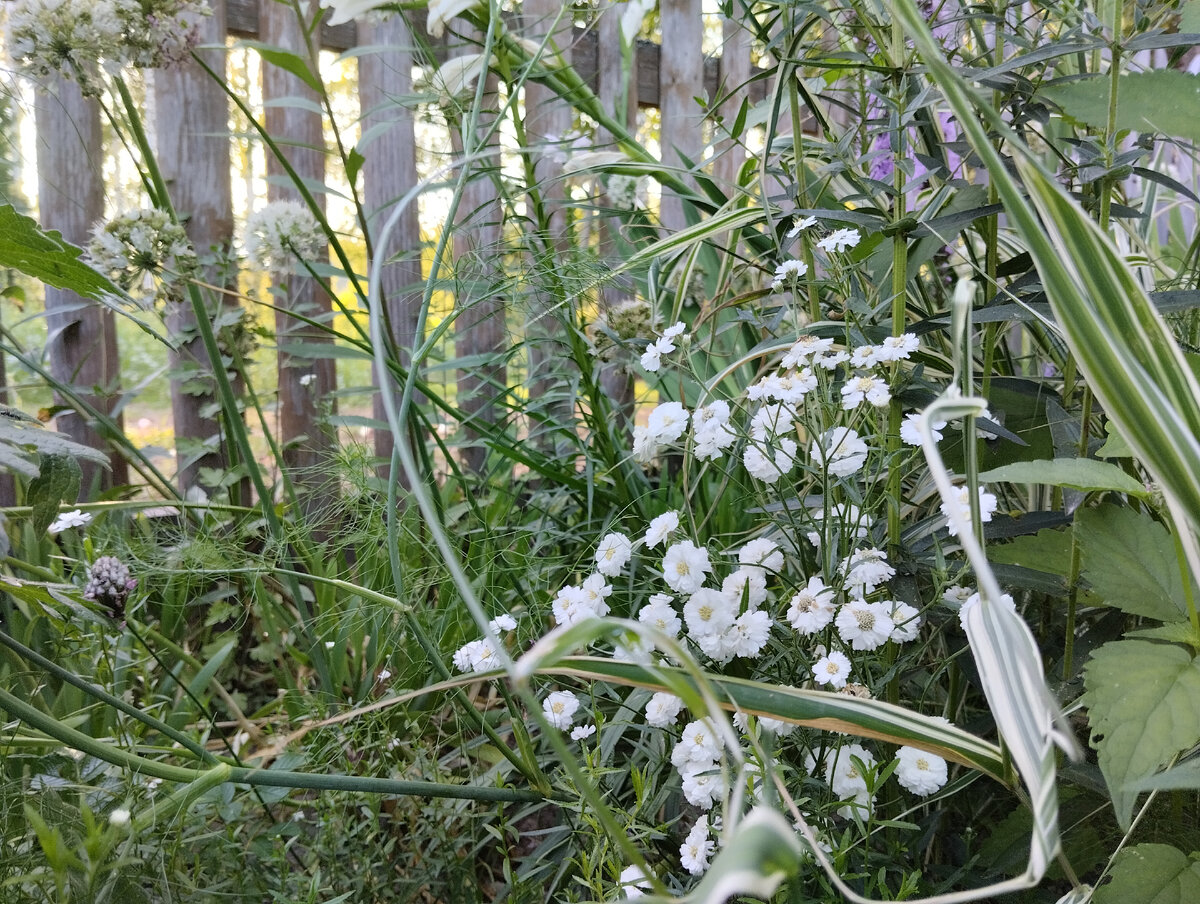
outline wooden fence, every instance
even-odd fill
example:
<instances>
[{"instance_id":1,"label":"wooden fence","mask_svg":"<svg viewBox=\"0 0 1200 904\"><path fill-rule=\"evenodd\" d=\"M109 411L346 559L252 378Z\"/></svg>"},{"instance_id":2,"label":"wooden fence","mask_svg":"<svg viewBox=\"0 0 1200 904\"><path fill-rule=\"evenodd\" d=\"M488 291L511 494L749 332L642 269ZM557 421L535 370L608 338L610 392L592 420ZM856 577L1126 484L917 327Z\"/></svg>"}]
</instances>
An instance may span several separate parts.
<instances>
[{"instance_id":1,"label":"wooden fence","mask_svg":"<svg viewBox=\"0 0 1200 904\"><path fill-rule=\"evenodd\" d=\"M701 51L703 24L700 0L663 0L663 29L673 37L664 47L641 41L636 50L636 78L627 79L628 94L622 97L616 25L622 7L605 0L597 23L587 28L562 28L553 39L610 110L625 118L640 105L662 108L661 144L669 161L700 156L703 111L693 98L743 86L761 96L763 87L750 81L750 41L734 23L727 23L725 56L705 60ZM200 249L229 248L233 231L227 96L197 64L154 73L156 143L162 168L193 243ZM416 180L413 110L387 100L411 93L412 37L404 20L396 17L379 24L324 26L319 30L321 48L342 51L364 45L387 45L392 49L359 57L359 87L363 128L385 132L370 144L363 173L366 215L372 226ZM43 227L60 230L68 241L83 245L103 211L100 111L94 101L81 96L73 83L60 80L37 93L39 207ZM328 316L331 301L314 279L290 277L286 287L287 309L277 315L279 443L300 487L336 441L321 414L332 408L335 390L334 358L296 358L286 347L330 340L308 323ZM113 412L119 396L120 374L112 314L67 292L49 289L45 294L55 380L72 390L63 403L79 411ZM195 390L207 360L195 339L191 308L179 302L166 313L169 331L186 339L171 360L172 372L191 371L191 378L172 376L172 403L180 489L192 487L201 467L224 467L230 462L220 441L210 393ZM311 89L285 69L264 63L262 82L266 129L284 147L291 166L304 180L325 181L321 115L283 98L314 98ZM291 5L268 0L212 0L213 16L204 23L203 44L221 44L227 36L253 39L312 57ZM373 251L397 262L384 269L383 299L393 340L401 350L412 348L416 338L414 285L421 283L420 236L414 204L388 246ZM502 300L474 304L456 326L456 353L462 357L502 352L506 338ZM534 142L570 128L571 112L538 86L528 85L527 103ZM505 383L505 373L492 367L460 375L460 405L474 417L489 419L494 387ZM86 415L60 416L58 427L86 444L104 448L107 440ZM525 0L526 27L536 36L537 21L557 16L559 0ZM86 474L85 494L127 479L117 455L110 471ZM476 180L462 209L479 212L489 205L487 180ZM680 205L668 195L662 202L663 226L676 229L684 223ZM298 197L280 178L269 179L271 200ZM718 176L730 179L741 161L735 150L720 161ZM224 52L209 49L200 55L215 71L224 71ZM375 448L384 457L390 453L391 437L379 430ZM481 237L475 229L461 234L459 253ZM529 363L532 382L545 378L536 355ZM722 111L732 116L744 95L735 92ZM483 467L478 450L465 456L470 467ZM282 176L278 161L272 161L267 175ZM203 276L211 283L228 277L211 271ZM498 209L484 221L499 223Z\"/></svg>"}]
</instances>

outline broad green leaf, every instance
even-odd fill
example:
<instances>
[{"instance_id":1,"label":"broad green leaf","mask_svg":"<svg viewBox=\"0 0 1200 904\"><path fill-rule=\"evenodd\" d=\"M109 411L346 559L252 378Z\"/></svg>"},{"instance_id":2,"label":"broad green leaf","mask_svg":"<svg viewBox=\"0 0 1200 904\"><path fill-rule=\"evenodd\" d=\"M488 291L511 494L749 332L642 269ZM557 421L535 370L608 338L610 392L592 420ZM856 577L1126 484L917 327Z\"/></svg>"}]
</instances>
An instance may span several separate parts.
<instances>
[{"instance_id":1,"label":"broad green leaf","mask_svg":"<svg viewBox=\"0 0 1200 904\"><path fill-rule=\"evenodd\" d=\"M256 50L265 61L281 68L297 77L307 86L319 94L323 93L323 85L318 75L313 71L306 60L296 54L276 46L252 40L239 41L239 46L245 47Z\"/></svg>"},{"instance_id":2,"label":"broad green leaf","mask_svg":"<svg viewBox=\"0 0 1200 904\"><path fill-rule=\"evenodd\" d=\"M1087 491L1106 490L1121 492L1137 496L1145 496L1147 492L1143 484L1131 477L1115 465L1086 458L1058 458L1060 459L1018 462L991 470L979 475L980 481L989 483L1002 482L1044 484L1054 486L1064 486Z\"/></svg>"},{"instance_id":3,"label":"broad green leaf","mask_svg":"<svg viewBox=\"0 0 1200 904\"><path fill-rule=\"evenodd\" d=\"M357 176L365 162L365 158L359 150L357 146L351 148L347 155L346 166L346 178L349 185L352 186L356 183Z\"/></svg>"},{"instance_id":4,"label":"broad green leaf","mask_svg":"<svg viewBox=\"0 0 1200 904\"><path fill-rule=\"evenodd\" d=\"M1200 854L1194 853L1188 855L1173 846L1161 844L1140 844L1121 851L1115 859L1110 875L1110 882L1095 891L1093 899L1097 904L1188 904L1200 900Z\"/></svg>"},{"instance_id":5,"label":"broad green leaf","mask_svg":"<svg viewBox=\"0 0 1200 904\"><path fill-rule=\"evenodd\" d=\"M105 277L81 261L81 249L65 241L57 231L43 231L32 218L19 214L12 205L1 205L0 210L0 268L13 269L53 287L73 291L82 296L93 299L99 299L107 295L123 295L120 289Z\"/></svg>"},{"instance_id":6,"label":"broad green leaf","mask_svg":"<svg viewBox=\"0 0 1200 904\"><path fill-rule=\"evenodd\" d=\"M1132 457L1133 453L1129 445L1116 429L1111 419L1105 423L1106 441L1096 452L1097 456L1101 458L1123 458Z\"/></svg>"},{"instance_id":7,"label":"broad green leaf","mask_svg":"<svg viewBox=\"0 0 1200 904\"><path fill-rule=\"evenodd\" d=\"M1200 0L1190 0L1181 6L1179 29L1181 33L1188 34L1195 34L1200 33Z\"/></svg>"},{"instance_id":8,"label":"broad green leaf","mask_svg":"<svg viewBox=\"0 0 1200 904\"><path fill-rule=\"evenodd\" d=\"M77 460L72 456L60 453L47 453L42 455L40 473L29 483L27 499L32 508L32 524L35 534L42 535L56 517L60 504L64 502L71 503L77 499L80 491L81 470Z\"/></svg>"},{"instance_id":9,"label":"broad green leaf","mask_svg":"<svg viewBox=\"0 0 1200 904\"><path fill-rule=\"evenodd\" d=\"M1200 142L1200 118L1194 114L1200 107L1200 76L1169 69L1156 69L1151 71L1126 73L1119 76L1118 84L1117 129L1157 133ZM1108 74L1086 80L1044 88L1041 93L1061 106L1067 116L1082 124L1103 129L1107 123L1111 83Z\"/></svg>"},{"instance_id":10,"label":"broad green leaf","mask_svg":"<svg viewBox=\"0 0 1200 904\"><path fill-rule=\"evenodd\" d=\"M1099 763L1112 797L1116 816L1121 827L1128 829L1138 792L1129 790L1129 784L1152 775L1179 753L1200 742L1200 663L1184 647L1141 640L1120 640L1103 645L1093 655L1085 668L1085 694L1083 700L1089 711L1093 747L1099 751Z\"/></svg>"},{"instance_id":11,"label":"broad green leaf","mask_svg":"<svg viewBox=\"0 0 1200 904\"><path fill-rule=\"evenodd\" d=\"M1181 621L1156 627L1131 631L1126 633L1126 638L1139 638L1155 640L1162 640L1174 643L1187 644L1200 651L1200 634L1190 621Z\"/></svg>"},{"instance_id":12,"label":"broad green leaf","mask_svg":"<svg viewBox=\"0 0 1200 904\"><path fill-rule=\"evenodd\" d=\"M1169 622L1176 621L1187 615L1175 542L1164 527L1146 514L1115 506L1081 510L1077 516L1076 530L1082 557L1082 575L1091 585L1093 592L1110 605L1130 613Z\"/></svg>"},{"instance_id":13,"label":"broad green leaf","mask_svg":"<svg viewBox=\"0 0 1200 904\"><path fill-rule=\"evenodd\" d=\"M995 563L1016 565L1065 578L1069 574L1072 542L1070 531L1048 528L1031 535L1027 535L1002 544L988 545L988 558Z\"/></svg>"}]
</instances>

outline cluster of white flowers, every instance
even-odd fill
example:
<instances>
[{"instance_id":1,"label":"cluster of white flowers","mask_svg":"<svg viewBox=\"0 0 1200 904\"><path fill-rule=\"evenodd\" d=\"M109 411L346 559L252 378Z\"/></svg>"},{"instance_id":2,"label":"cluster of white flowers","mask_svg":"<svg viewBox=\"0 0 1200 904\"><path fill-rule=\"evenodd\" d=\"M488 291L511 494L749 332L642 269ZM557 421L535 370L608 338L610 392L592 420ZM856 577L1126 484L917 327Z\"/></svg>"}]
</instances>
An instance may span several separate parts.
<instances>
[{"instance_id":1,"label":"cluster of white flowers","mask_svg":"<svg viewBox=\"0 0 1200 904\"><path fill-rule=\"evenodd\" d=\"M639 191L639 181L637 177L618 174L613 174L608 177L606 188L606 193L610 202L615 208L623 210L632 210L637 207Z\"/></svg>"},{"instance_id":2,"label":"cluster of white flowers","mask_svg":"<svg viewBox=\"0 0 1200 904\"><path fill-rule=\"evenodd\" d=\"M598 572L589 576L579 585L571 585L561 588L552 601L551 609L556 625L566 627L590 618L601 618L609 614L609 606L606 600L611 595L613 588L605 579L605 573ZM606 547L602 546L596 555L599 562L602 552L611 552L615 556L619 555L621 541L628 545L629 540L619 533L608 537L621 538L609 540L610 545ZM610 574L619 573L619 567ZM625 551L625 561L630 554Z\"/></svg>"},{"instance_id":3,"label":"cluster of white flowers","mask_svg":"<svg viewBox=\"0 0 1200 904\"><path fill-rule=\"evenodd\" d=\"M17 65L30 77L43 78L56 72L78 81L85 94L98 92L97 65L113 73L127 65L146 68L160 67L183 59L198 39L200 19L212 13L202 0L14 0L8 5L6 42Z\"/></svg>"},{"instance_id":4,"label":"cluster of white flowers","mask_svg":"<svg viewBox=\"0 0 1200 904\"><path fill-rule=\"evenodd\" d=\"M698 876L707 871L715 846L710 837L710 828L708 819L706 815L702 815L696 822L688 833L680 848L680 862L684 869L693 876Z\"/></svg>"},{"instance_id":5,"label":"cluster of white flowers","mask_svg":"<svg viewBox=\"0 0 1200 904\"><path fill-rule=\"evenodd\" d=\"M663 332L662 336L652 343L648 344L640 359L642 367L651 372L656 372L660 370L662 363L662 357L676 350L675 338L687 339L685 335L686 325L682 322L677 322Z\"/></svg>"},{"instance_id":6,"label":"cluster of white flowers","mask_svg":"<svg viewBox=\"0 0 1200 904\"><path fill-rule=\"evenodd\" d=\"M998 504L997 499L993 494L985 492L984 488L978 487L978 494L980 521L984 523L990 522ZM956 488L955 506L962 519L970 524L971 518L970 491L966 486ZM958 532L955 521L951 516L955 511L944 500L940 507L942 515L948 519L948 532L950 536L957 536Z\"/></svg>"},{"instance_id":7,"label":"cluster of white flowers","mask_svg":"<svg viewBox=\"0 0 1200 904\"><path fill-rule=\"evenodd\" d=\"M672 750L671 762L681 775L683 793L688 802L702 810L710 810L715 801L724 795L727 787L719 764L725 747L718 729L712 719L702 719L688 723L683 730L682 737Z\"/></svg>"},{"instance_id":8,"label":"cluster of white flowers","mask_svg":"<svg viewBox=\"0 0 1200 904\"><path fill-rule=\"evenodd\" d=\"M87 248L88 256L95 267L125 289L144 292L161 300L178 298L183 284L198 271L198 258L183 228L162 211L153 207L122 212L108 221L97 223Z\"/></svg>"},{"instance_id":9,"label":"cluster of white flowers","mask_svg":"<svg viewBox=\"0 0 1200 904\"><path fill-rule=\"evenodd\" d=\"M823 770L826 782L840 801L845 802L838 810L839 815L848 818L865 818L873 812L874 801L869 789L867 775L875 771L877 762L870 752L860 744L852 743L827 751L821 760L810 756L808 766L810 772L815 772L818 766Z\"/></svg>"},{"instance_id":10,"label":"cluster of white flowers","mask_svg":"<svg viewBox=\"0 0 1200 904\"><path fill-rule=\"evenodd\" d=\"M499 664L493 644L486 637L466 643L453 654L453 664L461 672L482 672L497 668ZM489 621L489 628L494 635L515 630L517 626L516 618L506 612Z\"/></svg>"},{"instance_id":11,"label":"cluster of white flowers","mask_svg":"<svg viewBox=\"0 0 1200 904\"><path fill-rule=\"evenodd\" d=\"M853 248L859 244L861 236L857 229L849 228L842 228L836 230L817 242L817 246L828 253L840 253Z\"/></svg>"},{"instance_id":12,"label":"cluster of white flowers","mask_svg":"<svg viewBox=\"0 0 1200 904\"><path fill-rule=\"evenodd\" d=\"M315 261L326 245L326 238L318 222L306 205L293 201L274 201L265 205L247 218L244 242L247 256L259 267L272 272L290 272L296 259Z\"/></svg>"}]
</instances>

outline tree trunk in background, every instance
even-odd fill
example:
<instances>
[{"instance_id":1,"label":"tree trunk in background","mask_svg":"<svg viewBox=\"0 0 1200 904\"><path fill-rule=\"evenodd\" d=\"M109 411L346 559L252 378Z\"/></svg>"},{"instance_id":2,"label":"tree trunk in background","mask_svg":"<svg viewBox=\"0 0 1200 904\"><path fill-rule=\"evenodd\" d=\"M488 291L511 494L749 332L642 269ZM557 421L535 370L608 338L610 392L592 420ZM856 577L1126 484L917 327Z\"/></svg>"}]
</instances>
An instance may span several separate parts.
<instances>
[{"instance_id":1,"label":"tree trunk in background","mask_svg":"<svg viewBox=\"0 0 1200 904\"><path fill-rule=\"evenodd\" d=\"M336 381L335 358L313 357L280 350L278 354L278 419L283 458L298 493L303 497L335 478L321 472L334 449L336 438L326 419L333 410ZM320 98L298 78L281 68L264 62L262 79L266 127L301 178L315 184L324 184L324 141L321 115L293 105L273 106L272 102L294 97L316 104ZM331 312L331 300L312 277L292 274L279 282L275 302L282 309L276 313L276 338L280 346L302 343L310 345L332 344L332 339L326 331L308 325L285 310L327 323ZM300 23L291 5L270 0L260 0L260 33L262 40L310 59ZM268 152L267 164L269 200L304 201L296 188L276 181L287 176L279 162ZM315 194L318 203L324 204L324 194Z\"/></svg>"},{"instance_id":2,"label":"tree trunk in background","mask_svg":"<svg viewBox=\"0 0 1200 904\"><path fill-rule=\"evenodd\" d=\"M749 95L746 86L751 75L751 54L752 36L736 20L724 19L722 23L723 31L723 46L720 60L721 90L728 96L718 109L724 124L723 130L726 134L734 123L743 101ZM731 195L740 170L746 159L744 148L740 143L728 140L716 142L717 157L714 163L714 176L719 187Z\"/></svg>"},{"instance_id":3,"label":"tree trunk in background","mask_svg":"<svg viewBox=\"0 0 1200 904\"><path fill-rule=\"evenodd\" d=\"M571 429L574 401L570 393L574 381L566 379L564 371L571 357L563 331L570 328L571 309L558 306L563 293L550 291L560 275L559 262L566 259L571 247L567 187L563 177L563 155L571 153L568 135L573 129L573 109L548 88L530 81L525 84L524 122L529 146L536 149L531 162L535 173L536 191L543 206L541 217L548 227L545 235L531 236L534 272L526 324L526 341L530 411L530 438L542 451L566 450L559 430ZM552 63L556 50L563 61L570 64L573 23L572 9L558 0L524 0L522 37L541 46L548 34L546 61ZM537 217L537 211L531 209L528 214Z\"/></svg>"},{"instance_id":4,"label":"tree trunk in background","mask_svg":"<svg viewBox=\"0 0 1200 904\"><path fill-rule=\"evenodd\" d=\"M400 198L417 183L413 109L394 99L412 95L412 36L404 19L396 13L382 22L358 24L361 45L386 45L388 50L359 56L359 92L364 134L371 133L367 143L359 146L366 159L363 167L365 205L374 258L389 261L381 270L380 298L371 300L371 305L381 304L387 330L400 363L407 367L417 341L416 328L423 291L423 280L418 206L415 200L405 209L385 246L378 246L378 236ZM382 474L386 476L395 441L390 430L378 429L375 433L375 455L384 460ZM381 391L395 391L398 387L392 378L374 374ZM382 393L374 398L374 416L380 420L386 419ZM407 484L402 473L396 477Z\"/></svg>"},{"instance_id":5,"label":"tree trunk in background","mask_svg":"<svg viewBox=\"0 0 1200 904\"><path fill-rule=\"evenodd\" d=\"M37 137L38 202L42 228L58 230L67 241L77 245L87 244L93 224L104 216L100 110L96 102L82 96L75 82L56 77L35 91L35 110ZM45 287L45 301L48 336L46 355L53 378L76 393L82 403L110 415L118 405L120 373L115 322L111 311L72 292ZM56 418L57 429L84 445L110 452L111 471L89 461L80 461L83 472L81 498L88 498L98 490L128 483L126 460L113 453L90 418L84 412L66 412ZM71 405L69 398L58 398L55 403ZM123 423L119 413L114 419L119 427Z\"/></svg>"},{"instance_id":6,"label":"tree trunk in background","mask_svg":"<svg viewBox=\"0 0 1200 904\"><path fill-rule=\"evenodd\" d=\"M228 98L219 85L195 62L188 60L154 73L157 157L175 207L201 260L216 259L200 273L200 279L211 285L236 288L235 275L226 264L233 233ZM176 443L179 487L185 492L194 485L200 468L226 469L230 462L227 449L222 448L220 420L214 412L216 396L212 365L199 335L192 304L186 297L169 303L166 317L169 336L186 341L170 355L172 413ZM212 16L200 20L200 45L223 44L226 27L224 0L211 0ZM237 312L236 298L202 289L211 320L224 311ZM224 73L226 53L220 49L198 51L213 71Z\"/></svg>"},{"instance_id":7,"label":"tree trunk in background","mask_svg":"<svg viewBox=\"0 0 1200 904\"><path fill-rule=\"evenodd\" d=\"M704 146L703 133L704 110L693 99L704 94L703 45L703 21L701 0L662 0L660 6L661 30L664 37L660 61L660 96L662 161L669 166L682 167L681 154L696 162ZM674 194L664 189L662 197L660 218L668 234L679 231L686 226L682 203Z\"/></svg>"},{"instance_id":8,"label":"tree trunk in background","mask_svg":"<svg viewBox=\"0 0 1200 904\"><path fill-rule=\"evenodd\" d=\"M461 311L454 323L456 358L482 356L486 360L459 371L456 402L469 421L464 428L465 445L462 450L462 460L467 468L478 474L484 471L488 449L480 440L481 432L471 424L495 424L498 419L498 399L507 389L507 370L503 356L509 345L506 324L506 303L493 279L496 275L486 262L497 255L501 239L502 210L495 186L488 172L499 166L499 157L490 157L471 165L471 177L463 193L455 224L455 279L460 291L455 303ZM496 115L486 111L479 119L477 136L468 136L471 149L477 151L486 130ZM489 75L484 101L485 110L495 110L496 90L495 77ZM460 121L452 132L454 151L460 155L465 143ZM471 44L454 48L453 55L476 53L478 46Z\"/></svg>"},{"instance_id":9,"label":"tree trunk in background","mask_svg":"<svg viewBox=\"0 0 1200 904\"><path fill-rule=\"evenodd\" d=\"M611 111L616 119L636 133L638 108L637 53L637 36L633 35L633 52L629 72L625 72L622 57L619 51L621 45L620 18L625 5L611 0L602 0L599 11L598 34L599 53L598 96L605 109ZM634 412L634 373L618 362L604 365L601 371L601 384L615 411L622 412L625 423L631 423ZM600 309L606 311L616 304L634 298L635 288L631 275L623 274L615 279L606 281L601 287ZM600 254L602 259L615 260L616 254L612 231L616 225L606 218L600 228ZM613 137L602 130L595 139L598 147L613 145Z\"/></svg>"}]
</instances>

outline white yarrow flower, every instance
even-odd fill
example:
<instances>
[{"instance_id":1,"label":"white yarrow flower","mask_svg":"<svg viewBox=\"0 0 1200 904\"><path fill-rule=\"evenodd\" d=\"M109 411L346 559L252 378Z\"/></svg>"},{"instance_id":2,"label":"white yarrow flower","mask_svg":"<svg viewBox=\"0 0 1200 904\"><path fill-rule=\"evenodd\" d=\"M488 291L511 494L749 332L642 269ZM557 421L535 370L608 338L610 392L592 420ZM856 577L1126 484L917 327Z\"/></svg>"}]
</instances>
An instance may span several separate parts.
<instances>
[{"instance_id":1,"label":"white yarrow flower","mask_svg":"<svg viewBox=\"0 0 1200 904\"><path fill-rule=\"evenodd\" d=\"M835 427L826 432L819 440L812 443L809 454L814 466L826 468L831 476L840 477L849 477L856 473L865 465L870 449L854 429L843 427Z\"/></svg>"},{"instance_id":2,"label":"white yarrow flower","mask_svg":"<svg viewBox=\"0 0 1200 904\"><path fill-rule=\"evenodd\" d=\"M596 724L588 724L574 727L571 731L569 737L573 740L583 740L595 734L596 732Z\"/></svg>"},{"instance_id":3,"label":"white yarrow flower","mask_svg":"<svg viewBox=\"0 0 1200 904\"><path fill-rule=\"evenodd\" d=\"M680 521L678 511L668 511L652 519L643 538L643 542L648 548L653 548L667 540L674 531L678 529Z\"/></svg>"},{"instance_id":4,"label":"white yarrow flower","mask_svg":"<svg viewBox=\"0 0 1200 904\"><path fill-rule=\"evenodd\" d=\"M793 596L786 614L787 620L800 635L807 636L821 631L833 621L836 613L834 590L826 585L819 576L812 576L806 586Z\"/></svg>"},{"instance_id":5,"label":"white yarrow flower","mask_svg":"<svg viewBox=\"0 0 1200 904\"><path fill-rule=\"evenodd\" d=\"M794 259L783 262L776 268L771 288L777 290L783 287L789 279L803 277L808 271L807 263L799 260Z\"/></svg>"},{"instance_id":6,"label":"white yarrow flower","mask_svg":"<svg viewBox=\"0 0 1200 904\"><path fill-rule=\"evenodd\" d=\"M709 829L707 817L702 816L691 829L680 847L680 856L681 864L691 875L698 876L703 874L708 868L710 858L714 850L714 843L709 837Z\"/></svg>"},{"instance_id":7,"label":"white yarrow flower","mask_svg":"<svg viewBox=\"0 0 1200 904\"><path fill-rule=\"evenodd\" d=\"M903 746L897 752L896 757L899 762L895 774L902 787L917 795L926 796L939 790L946 784L948 777L948 766L946 760L940 756L913 747Z\"/></svg>"},{"instance_id":8,"label":"white yarrow flower","mask_svg":"<svg viewBox=\"0 0 1200 904\"><path fill-rule=\"evenodd\" d=\"M851 664L849 658L843 653L834 651L818 659L811 669L815 681L819 684L826 684L836 690L845 687L851 671Z\"/></svg>"},{"instance_id":9,"label":"white yarrow flower","mask_svg":"<svg viewBox=\"0 0 1200 904\"><path fill-rule=\"evenodd\" d=\"M664 579L674 592L690 594L694 593L702 587L706 575L712 571L707 548L696 546L691 540L683 540L669 547L662 562Z\"/></svg>"},{"instance_id":10,"label":"white yarrow flower","mask_svg":"<svg viewBox=\"0 0 1200 904\"><path fill-rule=\"evenodd\" d=\"M599 546L595 555L596 569L603 575L611 577L620 574L623 567L631 558L632 550L632 543L626 535L618 532L612 532L605 536Z\"/></svg>"},{"instance_id":11,"label":"white yarrow flower","mask_svg":"<svg viewBox=\"0 0 1200 904\"><path fill-rule=\"evenodd\" d=\"M862 600L852 600L841 607L835 620L840 637L850 645L852 649L860 651L869 651L877 649L889 640L895 626L891 618L890 605L882 603L869 603Z\"/></svg>"},{"instance_id":12,"label":"white yarrow flower","mask_svg":"<svg viewBox=\"0 0 1200 904\"><path fill-rule=\"evenodd\" d=\"M876 349L876 361L883 363L891 363L906 359L918 348L919 340L914 334L905 333L900 335L885 338Z\"/></svg>"},{"instance_id":13,"label":"white yarrow flower","mask_svg":"<svg viewBox=\"0 0 1200 904\"><path fill-rule=\"evenodd\" d=\"M919 429L921 413L910 413L904 417L900 427L900 437L904 443L913 446L920 446L922 441ZM945 421L936 421L931 424L932 437L936 443L942 441L943 435L940 431L947 426Z\"/></svg>"},{"instance_id":14,"label":"white yarrow flower","mask_svg":"<svg viewBox=\"0 0 1200 904\"><path fill-rule=\"evenodd\" d=\"M556 691L550 693L543 703L543 709L548 720L553 727L563 730L570 728L574 720L574 716L580 705L579 701L575 694L569 691Z\"/></svg>"},{"instance_id":15,"label":"white yarrow flower","mask_svg":"<svg viewBox=\"0 0 1200 904\"><path fill-rule=\"evenodd\" d=\"M994 495L986 492L983 487L978 487L980 522L985 523L990 522L998 504L997 499ZM957 497L955 503L964 520L970 523L971 517L969 494L969 490L966 486L956 488ZM952 510L944 500L940 507L941 514L948 519L948 532L950 536L957 536L958 531L955 525L955 520L951 518Z\"/></svg>"},{"instance_id":16,"label":"white yarrow flower","mask_svg":"<svg viewBox=\"0 0 1200 904\"><path fill-rule=\"evenodd\" d=\"M803 218L796 218L793 223L792 227L786 235L789 239L797 237L803 231L810 228L817 223L817 219L811 215Z\"/></svg>"},{"instance_id":17,"label":"white yarrow flower","mask_svg":"<svg viewBox=\"0 0 1200 904\"><path fill-rule=\"evenodd\" d=\"M664 728L674 723L683 709L683 701L678 697L665 692L657 692L648 701L645 708L646 723L653 727Z\"/></svg>"},{"instance_id":18,"label":"white yarrow flower","mask_svg":"<svg viewBox=\"0 0 1200 904\"><path fill-rule=\"evenodd\" d=\"M857 247L862 237L856 228L841 228L834 231L828 236L817 242L818 247L827 252L840 252Z\"/></svg>"},{"instance_id":19,"label":"white yarrow flower","mask_svg":"<svg viewBox=\"0 0 1200 904\"><path fill-rule=\"evenodd\" d=\"M72 528L86 526L93 518L92 514L77 509L71 511L60 513L47 529L50 534L56 535Z\"/></svg>"},{"instance_id":20,"label":"white yarrow flower","mask_svg":"<svg viewBox=\"0 0 1200 904\"><path fill-rule=\"evenodd\" d=\"M842 406L844 410L850 410L865 402L877 408L886 406L891 399L890 390L886 380L870 375L860 375L849 378L841 388Z\"/></svg>"}]
</instances>

